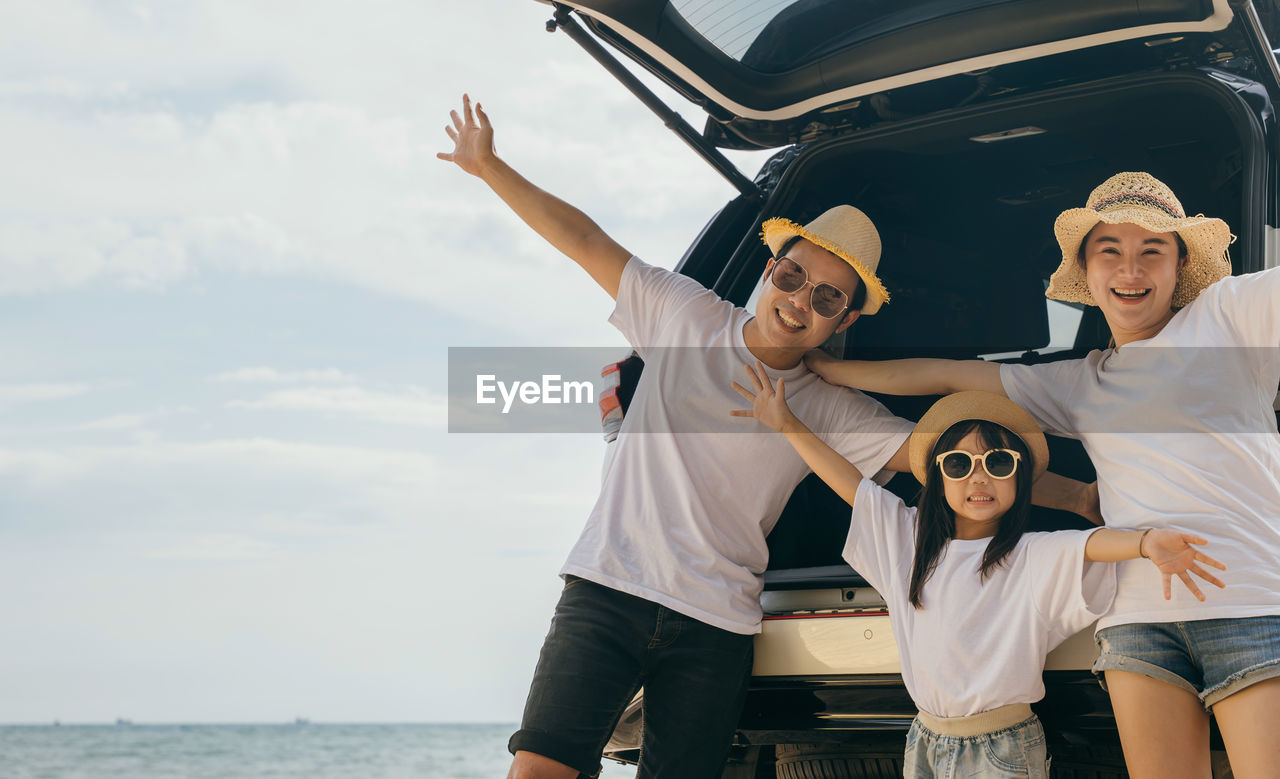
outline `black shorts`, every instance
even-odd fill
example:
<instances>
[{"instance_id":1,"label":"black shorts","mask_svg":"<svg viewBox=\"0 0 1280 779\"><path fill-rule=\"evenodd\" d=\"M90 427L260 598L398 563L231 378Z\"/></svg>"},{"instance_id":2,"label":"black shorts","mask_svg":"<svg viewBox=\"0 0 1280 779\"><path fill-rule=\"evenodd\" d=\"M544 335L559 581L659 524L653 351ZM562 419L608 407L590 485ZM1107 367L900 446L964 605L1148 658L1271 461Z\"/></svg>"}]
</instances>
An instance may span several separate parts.
<instances>
[{"instance_id":1,"label":"black shorts","mask_svg":"<svg viewBox=\"0 0 1280 779\"><path fill-rule=\"evenodd\" d=\"M722 630L640 598L575 577L568 577L539 658L519 730L509 739L509 749L533 752L567 765L590 777L601 771L601 755L622 713L642 685L644 689L644 724L639 776L719 777L738 721L752 665L753 637Z\"/></svg>"}]
</instances>

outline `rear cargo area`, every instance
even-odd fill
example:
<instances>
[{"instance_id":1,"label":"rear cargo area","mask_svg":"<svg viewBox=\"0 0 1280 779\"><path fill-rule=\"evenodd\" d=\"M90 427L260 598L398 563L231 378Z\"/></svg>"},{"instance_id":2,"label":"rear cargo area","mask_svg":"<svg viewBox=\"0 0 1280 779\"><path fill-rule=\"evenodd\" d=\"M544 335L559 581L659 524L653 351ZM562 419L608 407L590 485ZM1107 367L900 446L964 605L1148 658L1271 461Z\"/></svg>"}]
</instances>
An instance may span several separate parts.
<instances>
[{"instance_id":1,"label":"rear cargo area","mask_svg":"<svg viewBox=\"0 0 1280 779\"><path fill-rule=\"evenodd\" d=\"M983 111L957 111L817 145L801 156L780 182L767 213L785 213L802 222L838 203L853 203L868 213L880 230L884 246L878 272L893 296L890 304L851 327L844 348L846 356L875 360L914 355L965 358L996 354L1005 360L1061 359L1106 346L1109 333L1094 308L1071 313L1044 298L1043 291L1061 256L1051 226L1061 210L1083 205L1093 187L1120 170L1146 170L1166 182L1180 195L1185 211L1220 216L1240 235L1258 215L1250 197L1265 178L1260 159L1261 130L1234 95L1250 82L1231 83L1231 76L1194 72L1124 80L1082 96L1068 91ZM804 587L803 568L842 565L839 554L848 525L848 507L812 476L799 487L770 537L771 558L772 586ZM1092 468L1078 443L1052 438L1051 469L1075 478L1092 479ZM894 412L915 420L934 399L881 397ZM1074 515L1036 509L1035 529L1084 526ZM897 475L889 487L910 502L919 488L911 476ZM1247 268L1257 247L1234 245L1230 254L1236 269ZM995 134L1012 135L1007 140L977 141ZM1057 332L1050 350L1051 308Z\"/></svg>"}]
</instances>

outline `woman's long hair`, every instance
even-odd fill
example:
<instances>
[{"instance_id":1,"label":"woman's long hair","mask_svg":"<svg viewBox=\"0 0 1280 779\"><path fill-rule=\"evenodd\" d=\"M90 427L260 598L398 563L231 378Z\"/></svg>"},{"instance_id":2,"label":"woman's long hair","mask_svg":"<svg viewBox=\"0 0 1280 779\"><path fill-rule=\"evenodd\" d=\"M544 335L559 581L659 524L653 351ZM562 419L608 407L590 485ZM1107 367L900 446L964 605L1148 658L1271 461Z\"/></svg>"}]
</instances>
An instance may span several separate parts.
<instances>
[{"instance_id":1,"label":"woman's long hair","mask_svg":"<svg viewBox=\"0 0 1280 779\"><path fill-rule=\"evenodd\" d=\"M922 608L922 589L932 575L948 542L956 536L955 516L945 497L944 479L935 461L937 454L955 449L957 444L971 432L976 431L981 444L987 448L1007 448L1018 452L1021 456L1015 476L1016 493L1013 505L998 521L997 531L988 543L979 573L983 580L997 567L1003 564L1027 528L1030 514L1032 477L1034 466L1032 455L1022 439L1002 426L983 420L966 420L953 425L941 434L929 455L927 473L918 508L913 567L910 581L909 600L916 609Z\"/></svg>"}]
</instances>

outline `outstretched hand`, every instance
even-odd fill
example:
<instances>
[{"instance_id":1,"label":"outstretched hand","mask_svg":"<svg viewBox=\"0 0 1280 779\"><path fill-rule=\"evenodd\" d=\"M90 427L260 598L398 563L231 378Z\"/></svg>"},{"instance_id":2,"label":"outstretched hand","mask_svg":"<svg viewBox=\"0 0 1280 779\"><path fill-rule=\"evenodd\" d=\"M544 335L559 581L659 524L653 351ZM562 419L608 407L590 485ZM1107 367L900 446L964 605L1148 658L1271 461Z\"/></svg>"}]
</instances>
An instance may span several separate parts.
<instances>
[{"instance_id":1,"label":"outstretched hand","mask_svg":"<svg viewBox=\"0 0 1280 779\"><path fill-rule=\"evenodd\" d=\"M1226 565L1196 549L1191 545L1206 545L1208 540L1192 534L1170 529L1158 528L1148 532L1142 540L1140 549L1161 572L1163 579L1163 595L1166 600L1171 599L1171 578L1176 575L1199 601L1204 601L1205 597L1190 575L1192 573L1219 588L1224 588L1225 584L1215 576L1201 567L1200 563L1225 571Z\"/></svg>"},{"instance_id":2,"label":"outstretched hand","mask_svg":"<svg viewBox=\"0 0 1280 779\"><path fill-rule=\"evenodd\" d=\"M489 118L478 102L473 112L469 96L464 94L461 116L455 109L450 112L452 124L445 127L446 132L455 145L452 153L436 153L439 159L455 163L466 172L479 177L485 165L496 157L493 141L493 131Z\"/></svg>"},{"instance_id":3,"label":"outstretched hand","mask_svg":"<svg viewBox=\"0 0 1280 779\"><path fill-rule=\"evenodd\" d=\"M753 409L736 409L729 412L732 416L753 417L775 431L786 432L799 426L799 421L786 404L784 379L779 377L775 386L771 385L763 364L758 360L755 366L744 365L754 388L754 392L736 382L732 382L732 387L747 400L753 404Z\"/></svg>"}]
</instances>

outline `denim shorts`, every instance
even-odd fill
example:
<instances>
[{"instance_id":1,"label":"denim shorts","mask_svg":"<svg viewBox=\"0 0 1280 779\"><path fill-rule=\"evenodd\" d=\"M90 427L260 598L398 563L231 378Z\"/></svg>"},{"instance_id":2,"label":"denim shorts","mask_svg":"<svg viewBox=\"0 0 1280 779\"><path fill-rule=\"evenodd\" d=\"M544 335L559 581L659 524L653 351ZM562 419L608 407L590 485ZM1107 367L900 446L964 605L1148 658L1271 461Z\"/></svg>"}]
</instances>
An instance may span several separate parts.
<instances>
[{"instance_id":1,"label":"denim shorts","mask_svg":"<svg viewBox=\"0 0 1280 779\"><path fill-rule=\"evenodd\" d=\"M1093 671L1106 690L1104 672L1109 670L1133 672L1173 684L1198 696L1206 709L1229 696L1255 683L1280 676L1280 616L1216 619L1164 623L1134 623L1111 626L1096 634L1100 654L1093 666Z\"/></svg>"},{"instance_id":2,"label":"denim shorts","mask_svg":"<svg viewBox=\"0 0 1280 779\"><path fill-rule=\"evenodd\" d=\"M1049 767L1045 734L1039 719L1034 716L1010 727L976 736L947 736L935 734L915 719L907 735L903 776L909 779L946 779L969 777L1048 779Z\"/></svg>"},{"instance_id":3,"label":"denim shorts","mask_svg":"<svg viewBox=\"0 0 1280 779\"><path fill-rule=\"evenodd\" d=\"M623 712L639 688L644 686L642 742L638 777L721 776L744 701L753 658L753 636L733 633L706 624L649 601L577 577L568 577L534 673L520 728L509 740L509 751L529 751L568 765L583 775L594 776L601 770L601 754Z\"/></svg>"}]
</instances>

